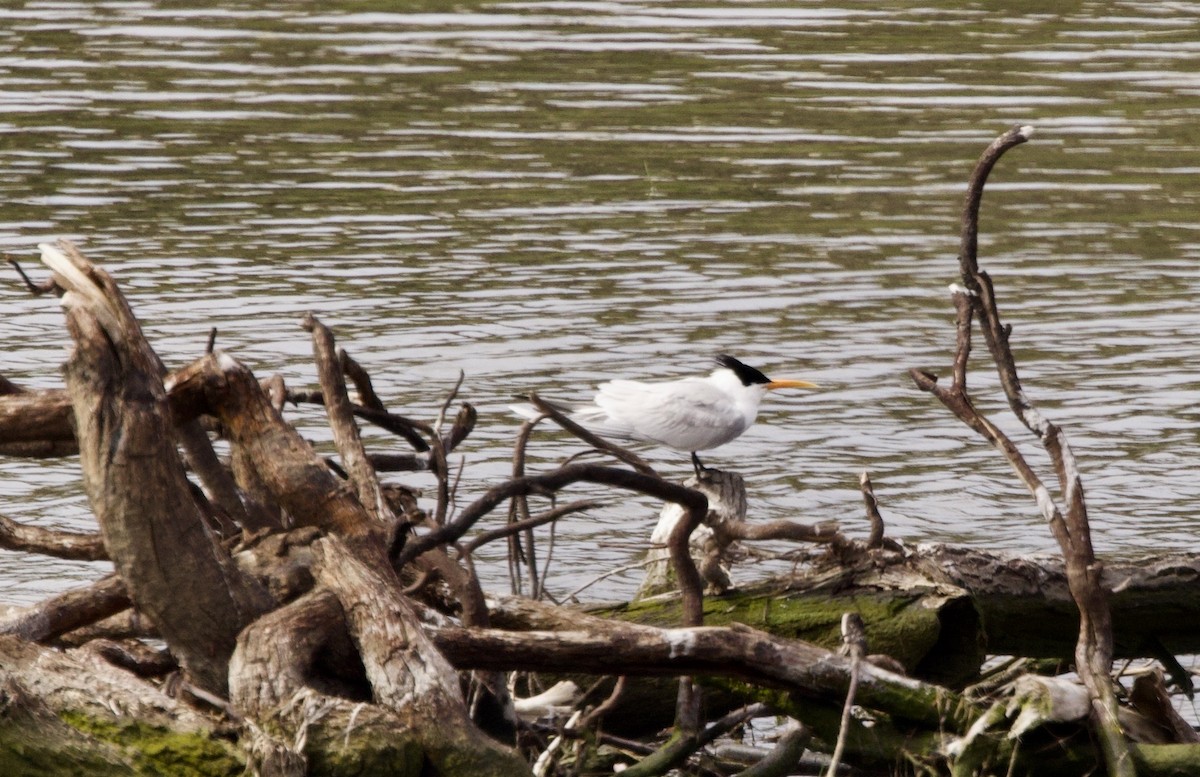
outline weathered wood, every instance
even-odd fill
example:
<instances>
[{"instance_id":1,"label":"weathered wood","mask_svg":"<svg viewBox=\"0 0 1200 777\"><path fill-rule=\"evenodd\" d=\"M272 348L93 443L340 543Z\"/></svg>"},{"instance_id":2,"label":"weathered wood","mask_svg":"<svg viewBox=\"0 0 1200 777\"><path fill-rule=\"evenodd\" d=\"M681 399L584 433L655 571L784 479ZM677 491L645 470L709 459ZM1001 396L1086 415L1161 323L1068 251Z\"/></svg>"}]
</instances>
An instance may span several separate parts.
<instances>
[{"instance_id":1,"label":"weathered wood","mask_svg":"<svg viewBox=\"0 0 1200 777\"><path fill-rule=\"evenodd\" d=\"M244 758L221 734L217 721L198 712L130 673L112 666L89 649L65 651L42 647L14 636L0 636L0 772L9 777L37 777L60 774L104 777L115 774L193 774L197 777L239 774L245 766Z\"/></svg>"},{"instance_id":2,"label":"weathered wood","mask_svg":"<svg viewBox=\"0 0 1200 777\"><path fill-rule=\"evenodd\" d=\"M72 422L73 413L71 399L65 390L41 390L0 395L0 455L31 457L52 457L72 455L79 451Z\"/></svg>"},{"instance_id":3,"label":"weathered wood","mask_svg":"<svg viewBox=\"0 0 1200 777\"><path fill-rule=\"evenodd\" d=\"M851 662L844 657L798 640L786 640L743 626L662 629L612 624L602 631L538 632L517 633L490 629L438 628L432 632L436 644L458 668L537 670L552 666L593 673L630 675L707 674L738 677L810 697L842 701L850 682ZM969 706L953 692L869 665L862 667L857 699L864 707L887 710L893 717L947 730L964 729L969 722Z\"/></svg>"},{"instance_id":4,"label":"weathered wood","mask_svg":"<svg viewBox=\"0 0 1200 777\"><path fill-rule=\"evenodd\" d=\"M46 642L83 626L91 624L127 609L131 603L125 583L118 575L110 575L89 586L64 592L0 620L0 634L10 634L34 642Z\"/></svg>"},{"instance_id":5,"label":"weathered wood","mask_svg":"<svg viewBox=\"0 0 1200 777\"><path fill-rule=\"evenodd\" d=\"M97 533L87 533L58 530L50 530L40 527L20 523L0 514L0 548L40 554L64 559L94 561L104 560L108 558L101 536Z\"/></svg>"},{"instance_id":6,"label":"weathered wood","mask_svg":"<svg viewBox=\"0 0 1200 777\"><path fill-rule=\"evenodd\" d=\"M382 492L377 476L370 463L358 429L355 423L339 360L335 352L333 333L309 313L301 324L312 334L313 348L326 409L335 443L359 501L373 520L381 526L390 526L395 519Z\"/></svg>"},{"instance_id":7,"label":"weathered wood","mask_svg":"<svg viewBox=\"0 0 1200 777\"><path fill-rule=\"evenodd\" d=\"M291 518L295 525L326 527L347 537L370 531L369 521L351 485L334 474L306 440L281 416L249 369L217 350L173 374L170 384L176 423L180 423L203 412L216 416L227 432L234 450L235 474L242 478L252 472L253 482L238 483L249 491L280 506Z\"/></svg>"},{"instance_id":8,"label":"weathered wood","mask_svg":"<svg viewBox=\"0 0 1200 777\"><path fill-rule=\"evenodd\" d=\"M62 301L75 347L65 368L79 442L84 486L102 532L108 553L138 607L148 614L198 686L213 692L225 693L228 658L241 628L270 605L265 592L239 573L205 525L176 450L160 365L118 289L107 274L91 265L67 242L43 246L43 258L64 293Z\"/></svg>"},{"instance_id":9,"label":"weathered wood","mask_svg":"<svg viewBox=\"0 0 1200 777\"><path fill-rule=\"evenodd\" d=\"M914 561L932 577L968 590L982 620L989 653L1041 657L1071 658L1077 636L1078 614L1068 587L1062 559L989 553L978 549L932 544L916 550ZM1200 598L1193 594L1200 577L1200 553L1169 553L1138 558L1106 560L1103 571L1103 584L1116 592L1111 597L1115 657L1122 658L1153 656L1161 649L1180 655L1200 653Z\"/></svg>"},{"instance_id":10,"label":"weathered wood","mask_svg":"<svg viewBox=\"0 0 1200 777\"><path fill-rule=\"evenodd\" d=\"M231 666L231 688L234 705L265 722L273 743L261 751L275 759L286 751L301 759L308 770L321 771L317 764L339 763L338 769L349 769L349 759L357 759L366 773L419 775L427 762L441 775L512 775L527 768L513 752L484 737L467 717L456 674L426 638L393 578L364 562L334 536L315 541L313 548L320 589L256 621L241 635ZM286 748L301 730L309 732L302 753ZM357 668L360 677L330 675L331 668ZM329 655L342 657L331 664Z\"/></svg>"},{"instance_id":11,"label":"weathered wood","mask_svg":"<svg viewBox=\"0 0 1200 777\"><path fill-rule=\"evenodd\" d=\"M919 387L932 393L959 418L1002 452L1023 484L1029 489L1063 553L1069 589L1079 612L1079 635L1074 654L1076 671L1092 695L1092 720L1104 752L1109 777L1133 777L1135 770L1118 717L1118 702L1111 676L1113 656L1113 628L1108 589L1101 582L1103 565L1097 562L1092 543L1082 480L1064 430L1040 414L1021 385L1009 340L1011 327L1002 324L991 277L979 269L977 258L978 216L985 182L994 165L1006 151L1028 140L1034 128L1017 125L995 139L982 154L969 180L962 215L960 269L964 287L951 287L957 314L957 343L951 387L940 387L935 376L916 370L910 372ZM996 369L1003 392L1014 415L1042 444L1048 454L1059 485L1062 509L1012 441L977 409L966 388L968 358L971 348L972 321L976 316Z\"/></svg>"}]
</instances>

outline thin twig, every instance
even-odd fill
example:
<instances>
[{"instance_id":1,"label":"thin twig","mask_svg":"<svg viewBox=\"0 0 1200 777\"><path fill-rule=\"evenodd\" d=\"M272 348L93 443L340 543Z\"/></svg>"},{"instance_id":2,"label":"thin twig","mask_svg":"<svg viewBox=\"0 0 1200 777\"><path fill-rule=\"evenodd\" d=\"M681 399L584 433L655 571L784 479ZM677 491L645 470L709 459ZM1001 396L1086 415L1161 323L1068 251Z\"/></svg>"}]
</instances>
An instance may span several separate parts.
<instances>
[{"instance_id":1,"label":"thin twig","mask_svg":"<svg viewBox=\"0 0 1200 777\"><path fill-rule=\"evenodd\" d=\"M540 600L544 598L546 593L545 588L550 569L554 559L554 551L556 544L558 521L551 523L547 538L545 558L542 567L542 575L536 587L533 592L533 599ZM532 538L532 530L527 534Z\"/></svg>"},{"instance_id":2,"label":"thin twig","mask_svg":"<svg viewBox=\"0 0 1200 777\"><path fill-rule=\"evenodd\" d=\"M594 448L609 453L621 461L631 466L640 473L657 477L657 474L650 465L634 453L611 442L588 430L568 417L552 405L541 399L536 393L532 393L529 398L531 403L541 412L561 427Z\"/></svg>"},{"instance_id":3,"label":"thin twig","mask_svg":"<svg viewBox=\"0 0 1200 777\"><path fill-rule=\"evenodd\" d=\"M658 562L653 559L644 559L639 561L606 570L606 571L595 576L567 594L564 598L567 602L573 600L576 596L597 583L614 576L633 570L645 568Z\"/></svg>"},{"instance_id":4,"label":"thin twig","mask_svg":"<svg viewBox=\"0 0 1200 777\"><path fill-rule=\"evenodd\" d=\"M874 493L869 474L865 469L860 476L860 487L864 500L866 514L871 527L867 544L867 548L878 548L882 546L884 535L884 523L878 508L878 501Z\"/></svg>"},{"instance_id":5,"label":"thin twig","mask_svg":"<svg viewBox=\"0 0 1200 777\"><path fill-rule=\"evenodd\" d=\"M699 626L703 619L703 583L688 550L687 541L695 527L703 521L708 509L708 498L701 492L651 476L623 469L586 464L573 464L539 475L515 478L492 487L474 502L464 508L454 520L424 535L411 539L400 554L399 564L405 563L435 546L457 541L480 519L500 504L515 496L536 493L553 493L575 482L590 482L627 489L685 506L685 518L672 533L670 544L672 561L680 587L683 602L684 624Z\"/></svg>"},{"instance_id":6,"label":"thin twig","mask_svg":"<svg viewBox=\"0 0 1200 777\"><path fill-rule=\"evenodd\" d=\"M431 443L431 468L437 479L437 498L432 520L437 525L443 525L449 512L453 492L450 483L447 440L441 432L449 406L457 395L466 374L460 370L458 380L442 403L432 428Z\"/></svg>"},{"instance_id":7,"label":"thin twig","mask_svg":"<svg viewBox=\"0 0 1200 777\"><path fill-rule=\"evenodd\" d=\"M385 430L404 438L414 450L420 453L427 452L430 448L429 444L421 434L432 435L432 428L429 424L392 413L352 404L351 409L355 416L368 421ZM303 403L325 405L325 397L321 391L287 391L286 401L298 405Z\"/></svg>"},{"instance_id":8,"label":"thin twig","mask_svg":"<svg viewBox=\"0 0 1200 777\"><path fill-rule=\"evenodd\" d=\"M861 619L856 613L848 612L842 616L841 629L843 644L841 652L851 659L850 678L841 718L839 732L834 751L826 772L826 777L835 777L842 757L848 736L855 696L858 686L861 663L867 651L867 646L864 625Z\"/></svg>"},{"instance_id":9,"label":"thin twig","mask_svg":"<svg viewBox=\"0 0 1200 777\"><path fill-rule=\"evenodd\" d=\"M514 446L512 474L513 478L524 477L527 445L533 431L539 419L524 422L520 427ZM524 551L531 592L536 593L540 588L533 531L531 526L525 532L525 544ZM521 577L517 572L522 552L519 535L510 535L509 556L510 578L514 594L519 594L521 589ZM527 521L530 517L527 495L522 494L513 497L510 503L508 519L509 523Z\"/></svg>"},{"instance_id":10,"label":"thin twig","mask_svg":"<svg viewBox=\"0 0 1200 777\"><path fill-rule=\"evenodd\" d=\"M4 258L13 267L20 277L29 292L35 296L40 296L47 293L53 293L57 296L63 296L64 290L55 283L52 275L44 283L38 284L31 280L17 260L9 254L5 253Z\"/></svg>"},{"instance_id":11,"label":"thin twig","mask_svg":"<svg viewBox=\"0 0 1200 777\"><path fill-rule=\"evenodd\" d=\"M527 529L532 529L571 514L588 510L601 506L604 502L593 499L585 499L558 506L529 518L513 523L505 524L496 529L482 531L462 546L462 554L473 554L480 546L501 538L511 536Z\"/></svg>"},{"instance_id":12,"label":"thin twig","mask_svg":"<svg viewBox=\"0 0 1200 777\"><path fill-rule=\"evenodd\" d=\"M434 433L440 435L449 406L457 396L465 379L465 372L460 370L458 378L455 384L441 405L433 427Z\"/></svg>"}]
</instances>

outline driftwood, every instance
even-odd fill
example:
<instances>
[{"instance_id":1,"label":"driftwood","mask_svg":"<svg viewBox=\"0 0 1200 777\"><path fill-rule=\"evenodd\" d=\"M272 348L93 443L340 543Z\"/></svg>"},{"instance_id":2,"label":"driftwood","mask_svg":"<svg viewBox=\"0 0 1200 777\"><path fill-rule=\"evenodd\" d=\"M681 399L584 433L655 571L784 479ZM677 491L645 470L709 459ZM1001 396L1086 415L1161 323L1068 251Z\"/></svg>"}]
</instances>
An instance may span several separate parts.
<instances>
[{"instance_id":1,"label":"driftwood","mask_svg":"<svg viewBox=\"0 0 1200 777\"><path fill-rule=\"evenodd\" d=\"M528 423L518 436L512 476L469 500L457 495L448 455L474 429L477 414L451 391L433 423L412 420L388 410L365 371L314 316L305 317L320 380L320 391L292 391L277 378L264 380L214 344L190 364L169 371L151 348L115 282L66 242L42 247L52 280L32 289L60 291L74 345L63 390L28 392L0 378L0 455L79 455L84 487L99 527L97 534L52 532L0 518L0 547L113 563L116 574L0 619L0 772L7 774L148 772L496 775L609 773L620 762L632 775L735 767L716 762L715 739L755 716L787 716L778 747L744 774L788 774L805 747L860 769L932 773L1200 774L1200 738L1174 713L1162 671L1139 676L1122 705L1111 672L1113 657L1156 656L1181 689L1191 684L1171 654L1200 650L1193 586L1200 560L1189 556L1100 564L1091 550L1081 481L1061 430L1039 417L1019 384L990 279L977 267L976 237L983 182L1000 155L1029 136L1022 127L1002 135L977 164L964 209L957 345L950 387L919 371L912 378L1007 456L1063 546L1063 561L1004 558L959 548L909 548L885 537L880 505L868 477L859 482L872 531L865 541L844 536L833 523L757 519L739 475L709 470L704 481L680 485L665 481L634 455L594 437L533 396L545 415L619 464L568 463L528 473L523 456L535 428ZM554 547L536 548L533 529L598 506L593 500L530 506L583 482L654 496L667 504L656 538L655 580L641 600L589 612L542 602ZM1013 410L1049 449L1059 487L1058 501L991 422L977 414L966 386L972 326L978 320ZM730 570L747 546L761 538L806 543L790 555L796 573L748 583ZM513 586L534 595L499 597L483 590L474 571L477 550L495 540L509 542ZM325 406L338 456L319 455L285 417L288 401ZM554 675L570 676L544 709L567 709L557 722L512 701L506 679L533 690ZM427 511L403 485L380 482L378 472L419 470L437 478ZM412 453L382 455L366 450L357 423L374 423L402 438ZM1051 664L1073 663L1084 683L1034 676ZM991 653L1041 659L980 671ZM229 443L227 462L214 453L214 436Z\"/></svg>"},{"instance_id":2,"label":"driftwood","mask_svg":"<svg viewBox=\"0 0 1200 777\"><path fill-rule=\"evenodd\" d=\"M914 370L912 376L919 387L934 394L953 414L1003 452L1021 481L1029 488L1064 555L1068 586L1080 616L1079 636L1075 653L1075 667L1092 697L1091 715L1102 745L1109 775L1128 777L1136 773L1117 717L1117 697L1110 675L1113 657L1113 640L1109 593L1101 579L1103 565L1097 562L1092 546L1082 480L1064 431L1039 413L1021 385L1009 343L1010 328L1002 325L991 277L979 269L977 258L978 219L985 181L998 160L1009 149L1027 141L1032 133L1032 127L1016 127L998 137L985 151L969 180L961 232L960 267L964 288L951 288L958 315L958 340L951 387L942 389L931 375ZM1013 443L994 424L976 410L967 389L967 367L971 344L972 320L977 318L1013 414L1041 441L1051 459L1061 493L1061 507Z\"/></svg>"}]
</instances>

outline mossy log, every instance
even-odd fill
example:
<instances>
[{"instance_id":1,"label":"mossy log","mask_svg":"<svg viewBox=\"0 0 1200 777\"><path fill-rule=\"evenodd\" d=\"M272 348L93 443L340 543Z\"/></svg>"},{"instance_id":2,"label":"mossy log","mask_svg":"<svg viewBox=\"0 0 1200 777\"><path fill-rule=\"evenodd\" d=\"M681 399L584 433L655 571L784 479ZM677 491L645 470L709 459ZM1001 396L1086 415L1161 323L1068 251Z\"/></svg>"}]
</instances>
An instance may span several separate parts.
<instances>
[{"instance_id":1,"label":"mossy log","mask_svg":"<svg viewBox=\"0 0 1200 777\"><path fill-rule=\"evenodd\" d=\"M13 636L0 636L0 773L10 777L29 777L59 774L105 777L115 774L150 775L167 774L200 777L231 777L245 772L246 758L229 740L232 729L222 726L219 716L206 716L126 671L115 667L89 647L64 652L40 646Z\"/></svg>"},{"instance_id":2,"label":"mossy log","mask_svg":"<svg viewBox=\"0 0 1200 777\"><path fill-rule=\"evenodd\" d=\"M1071 600L1061 559L1020 557L944 545L928 545L902 550L865 550L856 558L825 558L799 573L775 577L705 598L705 625L743 623L780 636L801 639L833 649L840 644L838 627L842 613L855 611L865 622L871 652L892 656L912 675L958 688L975 679L985 654L1071 660L1078 627L1078 613ZM1117 656L1123 659L1200 653L1200 597L1193 596L1195 581L1200 578L1200 555L1182 553L1108 562L1104 567L1104 580L1117 591L1111 598ZM677 623L677 605L671 595L590 609L593 614L652 625Z\"/></svg>"}]
</instances>

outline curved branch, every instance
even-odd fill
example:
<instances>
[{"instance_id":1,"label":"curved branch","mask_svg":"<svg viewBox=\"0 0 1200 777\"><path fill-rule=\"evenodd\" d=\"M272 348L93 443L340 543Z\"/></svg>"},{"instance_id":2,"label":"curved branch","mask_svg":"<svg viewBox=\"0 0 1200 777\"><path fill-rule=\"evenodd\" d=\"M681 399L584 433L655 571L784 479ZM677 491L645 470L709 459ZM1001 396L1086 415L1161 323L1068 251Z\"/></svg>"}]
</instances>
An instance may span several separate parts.
<instances>
[{"instance_id":1,"label":"curved branch","mask_svg":"<svg viewBox=\"0 0 1200 777\"><path fill-rule=\"evenodd\" d=\"M596 500L580 500L564 505L558 506L539 514L526 519L508 523L504 526L481 533L463 545L460 551L461 555L470 555L483 544L521 532L551 522L567 515L592 509L603 504Z\"/></svg>"},{"instance_id":2,"label":"curved branch","mask_svg":"<svg viewBox=\"0 0 1200 777\"><path fill-rule=\"evenodd\" d=\"M544 401L536 393L532 393L529 398L538 411L544 414L565 430L569 432L593 447L611 454L619 460L628 464L640 473L651 476L658 476L649 464L632 452L623 448L588 430L568 417L551 404Z\"/></svg>"},{"instance_id":3,"label":"curved branch","mask_svg":"<svg viewBox=\"0 0 1200 777\"><path fill-rule=\"evenodd\" d=\"M409 540L396 562L399 567L432 548L457 541L477 521L508 499L539 493L554 493L569 485L581 481L613 486L641 493L661 500L680 504L685 510L685 520L681 521L671 535L671 554L683 599L684 621L686 625L697 625L702 622L702 581L688 550L687 543L691 533L704 520L708 507L708 498L701 492L638 472L592 464L570 464L544 474L511 479L490 489L473 503L464 508L455 520L420 537Z\"/></svg>"},{"instance_id":4,"label":"curved branch","mask_svg":"<svg viewBox=\"0 0 1200 777\"><path fill-rule=\"evenodd\" d=\"M972 292L979 292L974 280L978 271L977 258L978 220L984 185L991 171L1002 155L1008 150L1029 140L1033 133L1033 126L1024 125L1013 127L995 139L985 150L978 161L969 180L963 210L959 261L961 265L963 281Z\"/></svg>"},{"instance_id":5,"label":"curved branch","mask_svg":"<svg viewBox=\"0 0 1200 777\"><path fill-rule=\"evenodd\" d=\"M1107 591L1101 582L1102 566L1095 561L1082 485L1073 454L1061 429L1040 415L1022 390L1009 342L1010 328L1001 322L991 278L979 269L977 260L978 220L983 186L994 164L1006 150L1026 141L1032 133L1031 127L1016 127L998 137L983 154L971 175L962 216L960 267L965 290L952 287L958 318L958 350L956 354L954 385L948 389L939 388L933 375L912 370L912 377L919 387L936 395L957 416L1003 451L1025 484L1031 489L1061 548L1065 560L1069 587L1080 613L1080 630L1075 652L1076 669L1091 695L1092 715L1109 775L1128 777L1134 773L1133 762L1117 716L1117 704L1110 676L1113 651L1112 621ZM970 322L975 311L1012 413L1037 437L1050 455L1066 507L1065 519L1050 494L1013 445L995 426L975 411L966 390L966 363L970 345Z\"/></svg>"}]
</instances>

